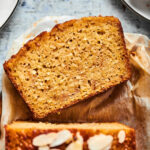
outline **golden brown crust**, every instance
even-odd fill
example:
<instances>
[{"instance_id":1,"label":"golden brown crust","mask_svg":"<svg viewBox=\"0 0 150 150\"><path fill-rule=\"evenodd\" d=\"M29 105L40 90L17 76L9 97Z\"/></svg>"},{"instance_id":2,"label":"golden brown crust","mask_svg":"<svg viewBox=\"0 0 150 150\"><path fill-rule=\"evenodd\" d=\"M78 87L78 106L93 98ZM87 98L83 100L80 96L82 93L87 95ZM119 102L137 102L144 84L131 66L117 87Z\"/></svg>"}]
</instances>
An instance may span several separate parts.
<instances>
[{"instance_id":1,"label":"golden brown crust","mask_svg":"<svg viewBox=\"0 0 150 150\"><path fill-rule=\"evenodd\" d=\"M131 77L131 68L130 64L129 57L128 53L125 54L127 55L125 55L127 63L126 64L127 70L128 68L129 77ZM122 37L122 39L125 39L124 35L123 32L124 34L122 26L121 25L120 21L119 20L118 28L120 29L120 34ZM123 43L124 49L126 49L127 52L126 44L125 45L125 40L123 40L124 45Z\"/></svg>"},{"instance_id":2,"label":"golden brown crust","mask_svg":"<svg viewBox=\"0 0 150 150\"><path fill-rule=\"evenodd\" d=\"M19 55L23 55L26 49L24 48L25 46L28 50L29 44L29 43L37 39L40 39L43 35L47 33L47 31L46 33L45 31L41 33L36 37L34 39L30 40L24 45L23 46L16 54L11 56L11 58L7 61L5 61L4 65L3 63L3 67L9 79L13 85L16 89L18 93L24 100L24 101L27 105L30 111L31 110L32 112L32 108L29 108L31 107L27 104L23 94L21 90L16 83L12 75L10 74L9 69L10 69L8 65L9 62L10 64L13 60L14 59ZM32 113L34 114L34 112ZM34 117L34 115L32 116Z\"/></svg>"},{"instance_id":3,"label":"golden brown crust","mask_svg":"<svg viewBox=\"0 0 150 150\"><path fill-rule=\"evenodd\" d=\"M46 134L52 132L57 132L64 129L70 130L74 137L78 131L84 139L84 144L83 148L84 150L88 150L87 140L91 137L98 134L103 133L101 134L109 135L113 136L113 140L111 148L111 150L123 150L127 149L130 150L134 150L136 149L135 138L135 133L134 129L126 127L120 127L115 129L111 128L105 128L98 127L98 124L96 124L97 126L95 129L93 124L92 123L93 127L87 129L86 126L84 130L84 123L83 125L82 123L83 127L79 127L75 128L74 126L72 127L71 128L71 123L70 125L63 125L66 127L61 128L57 128L57 124L56 127L49 128L45 128L47 129L32 127L32 126L28 128L19 128L19 126L15 128L14 128L10 125L8 125L5 127L6 131L6 150L17 150L15 149L24 150L28 149L31 150L35 150L38 148L34 146L33 146L32 142L33 138L41 134ZM123 143L119 143L118 134L121 130L124 130L126 134L125 140ZM66 148L67 144L64 144L56 148L61 148L59 149L63 150ZM115 123L115 126L120 125L122 124L119 124ZM110 126L114 124L109 122ZM101 123L104 125L105 125L105 123ZM38 127L38 122L37 125Z\"/></svg>"},{"instance_id":4,"label":"golden brown crust","mask_svg":"<svg viewBox=\"0 0 150 150\"><path fill-rule=\"evenodd\" d=\"M32 108L26 101L25 95L23 95L21 88L17 85L14 78L11 74L9 70L10 69L11 69L8 65L9 63L13 63L14 60L17 59L18 56L23 56L25 51L27 51L30 46L30 44L34 43L38 43L38 41L42 38L43 38L43 40L48 33L50 37L51 36L55 35L55 32L56 34L58 30L63 32L64 30L70 26L71 26L78 20L74 19L66 22L62 24L59 24L54 27L50 33L46 32L44 32L37 36L35 39L31 40L24 45L17 54L12 56L11 59L10 59L4 63L4 70L5 70L8 77L10 79L14 86L25 101L29 107L30 109L33 113L35 118L42 118L47 116L49 114L46 114L42 116L37 115L35 111ZM131 73L128 56L127 52L126 51L124 56L126 61L127 75L120 80L121 81L116 81L116 83L112 83L109 87L104 87L99 91L95 91L92 93L82 98L82 99L83 100L87 99L100 93L102 93L106 91L110 88L125 81L129 79L131 75ZM120 21L117 18L113 17L101 17L102 20L107 22L111 24L111 23L115 24L118 28L120 32L120 34L122 38L124 50L127 51L126 49L123 32ZM63 107L56 110L54 110L50 113L55 113L74 104L78 103L81 99L76 99L70 103L63 106ZM96 17L89 17L89 19L94 19L98 17ZM87 18L82 18L83 20Z\"/></svg>"}]
</instances>

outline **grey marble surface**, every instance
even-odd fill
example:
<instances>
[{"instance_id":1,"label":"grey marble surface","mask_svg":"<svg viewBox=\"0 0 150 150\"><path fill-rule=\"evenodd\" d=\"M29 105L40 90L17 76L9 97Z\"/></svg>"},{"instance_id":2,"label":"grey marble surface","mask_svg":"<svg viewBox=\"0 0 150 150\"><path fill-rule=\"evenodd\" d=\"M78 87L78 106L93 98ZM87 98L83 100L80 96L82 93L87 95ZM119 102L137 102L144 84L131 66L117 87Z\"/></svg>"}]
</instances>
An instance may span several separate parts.
<instances>
[{"instance_id":1,"label":"grey marble surface","mask_svg":"<svg viewBox=\"0 0 150 150\"><path fill-rule=\"evenodd\" d=\"M1 80L2 69L2 65L4 61L7 54L7 52L10 48L14 39L15 39L31 26L30 25L41 18L45 16L57 16L66 15L79 16L77 17L84 16L98 15L100 14L106 16L110 16L112 15L117 17L121 20L124 31L127 32L137 33L144 34L150 37L150 22L148 22L137 16L125 7L122 4L120 0L20 0L18 5L13 15L2 29L0 32L0 78ZM0 83L0 91L1 89L1 81Z\"/></svg>"}]
</instances>

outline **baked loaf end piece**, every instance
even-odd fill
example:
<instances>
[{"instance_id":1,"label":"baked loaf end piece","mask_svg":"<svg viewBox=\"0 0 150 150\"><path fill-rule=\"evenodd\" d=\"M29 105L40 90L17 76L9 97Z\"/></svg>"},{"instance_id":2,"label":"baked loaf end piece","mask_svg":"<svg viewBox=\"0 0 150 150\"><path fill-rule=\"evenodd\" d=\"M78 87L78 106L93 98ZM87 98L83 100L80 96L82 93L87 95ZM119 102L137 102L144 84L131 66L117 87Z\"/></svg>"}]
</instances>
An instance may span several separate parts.
<instances>
[{"instance_id":1,"label":"baked loaf end piece","mask_svg":"<svg viewBox=\"0 0 150 150\"><path fill-rule=\"evenodd\" d=\"M60 150L95 150L97 149L102 150L106 149L117 150L134 150L136 149L135 140L135 130L124 125L117 123L96 123L74 124L53 124L39 123L19 122L15 122L11 124L6 126L6 150L25 150L29 149L32 150L46 148L42 150L54 149L56 148Z\"/></svg>"},{"instance_id":2,"label":"baked loaf end piece","mask_svg":"<svg viewBox=\"0 0 150 150\"><path fill-rule=\"evenodd\" d=\"M130 71L123 33L120 21L116 18L112 17L87 17L76 20L72 20L55 26L51 32L43 32L34 39L25 44L16 55L12 56L9 60L4 63L4 68L10 80L23 98L33 113L35 118L44 118L50 113L57 112L62 109L70 106L78 102L86 99L103 92L109 88L121 83L130 78Z\"/></svg>"}]
</instances>

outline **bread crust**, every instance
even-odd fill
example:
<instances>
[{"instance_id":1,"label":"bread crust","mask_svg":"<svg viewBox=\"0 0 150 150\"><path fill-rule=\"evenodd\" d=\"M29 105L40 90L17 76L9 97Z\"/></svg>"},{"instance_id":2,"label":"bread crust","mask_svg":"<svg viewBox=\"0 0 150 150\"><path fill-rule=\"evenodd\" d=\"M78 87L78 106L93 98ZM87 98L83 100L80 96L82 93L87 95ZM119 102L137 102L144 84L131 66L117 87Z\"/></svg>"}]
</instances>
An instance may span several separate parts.
<instances>
[{"instance_id":1,"label":"bread crust","mask_svg":"<svg viewBox=\"0 0 150 150\"><path fill-rule=\"evenodd\" d=\"M30 45L33 42L37 42L47 34L48 34L51 36L53 36L58 30L63 32L64 30L70 26L71 26L78 20L76 19L68 21L67 21L64 23L55 25L51 32L43 32L37 36L37 37L32 40L28 41L20 50L17 54L13 55L10 59L3 64L4 69L8 77L14 86L17 90L18 92L24 100L33 114L33 117L36 118L41 119L47 116L48 116L49 113L39 116L26 101L25 96L26 95L23 95L21 88L17 85L15 81L13 76L11 75L9 66L8 65L8 64L13 62L14 59L17 59L18 56L23 56L25 51L29 49ZM99 91L96 91L92 93L87 96L86 96L81 99L77 99L72 102L69 104L64 105L63 108L58 109L51 112L50 113L56 113L62 110L63 109L73 105L79 102L80 101L82 101L104 92L118 84L120 84L128 80L131 76L131 72L129 60L125 43L124 39L123 30L120 22L117 18L113 17L109 16L111 17L101 17L101 20L102 18L105 22L107 20L108 22L116 24L120 32L120 33L123 43L124 50L126 51L124 56L126 61L127 74L126 77L122 77L122 80L116 83L109 86L110 87L103 88ZM98 18L96 17L88 17L91 19ZM83 20L87 18L82 18L79 20L83 19Z\"/></svg>"}]
</instances>

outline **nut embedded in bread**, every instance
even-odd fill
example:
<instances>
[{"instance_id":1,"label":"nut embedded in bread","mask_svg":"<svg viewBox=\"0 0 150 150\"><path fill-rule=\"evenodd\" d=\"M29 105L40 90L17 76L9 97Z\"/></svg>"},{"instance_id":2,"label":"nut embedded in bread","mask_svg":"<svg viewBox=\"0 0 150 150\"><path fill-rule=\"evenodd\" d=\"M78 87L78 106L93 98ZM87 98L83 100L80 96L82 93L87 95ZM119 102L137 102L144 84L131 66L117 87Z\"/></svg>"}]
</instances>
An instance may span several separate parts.
<instances>
[{"instance_id":1,"label":"nut embedded in bread","mask_svg":"<svg viewBox=\"0 0 150 150\"><path fill-rule=\"evenodd\" d=\"M92 123L76 124L78 123L72 124L58 124L42 123L20 122L15 122L11 124L6 126L6 150L14 150L18 149L21 150L25 150L29 149L32 150L45 148L45 150L48 149L54 149L56 148L62 150L66 149L67 150L93 150L97 149L101 150L105 149L118 150L134 150L136 149L135 140L135 133L134 129L128 127L122 124L116 123Z\"/></svg>"},{"instance_id":2,"label":"nut embedded in bread","mask_svg":"<svg viewBox=\"0 0 150 150\"><path fill-rule=\"evenodd\" d=\"M128 61L127 51L125 45L123 33L120 21L116 18L112 17L87 17L69 21L55 26L51 32L43 32L34 39L26 43L17 54L4 63L4 68L9 78L29 107L35 118L45 118L49 113L53 113L70 106L80 101L82 101L95 95L103 92L110 88L127 80L130 78L130 69Z\"/></svg>"}]
</instances>

